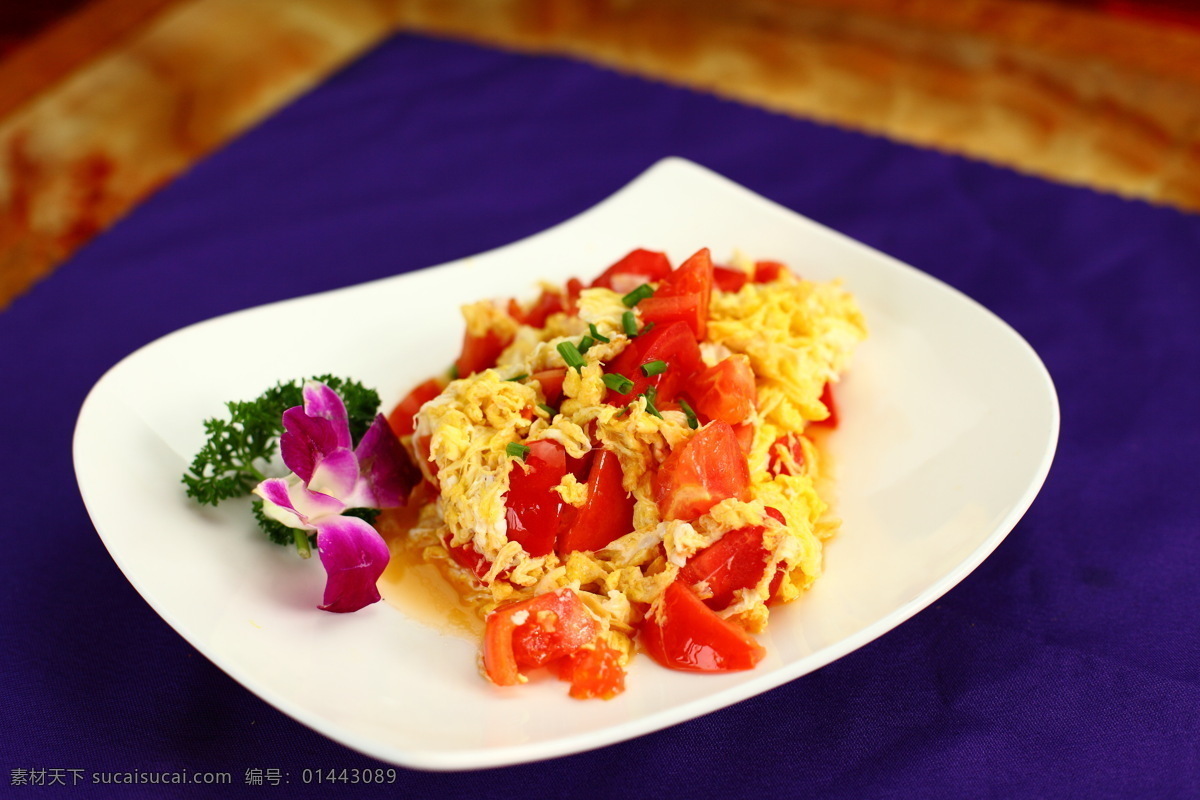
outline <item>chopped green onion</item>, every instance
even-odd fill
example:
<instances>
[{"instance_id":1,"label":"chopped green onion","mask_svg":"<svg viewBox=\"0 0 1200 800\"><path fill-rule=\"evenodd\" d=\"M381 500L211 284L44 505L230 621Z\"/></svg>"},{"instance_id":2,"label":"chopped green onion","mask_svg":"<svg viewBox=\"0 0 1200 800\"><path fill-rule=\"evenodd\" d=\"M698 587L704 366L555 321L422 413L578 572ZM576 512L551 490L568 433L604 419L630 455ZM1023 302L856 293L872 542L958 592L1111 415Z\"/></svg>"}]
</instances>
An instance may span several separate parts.
<instances>
[{"instance_id":1,"label":"chopped green onion","mask_svg":"<svg viewBox=\"0 0 1200 800\"><path fill-rule=\"evenodd\" d=\"M527 457L530 451L530 447L514 442L509 442L506 447L506 452L509 456L523 460Z\"/></svg>"},{"instance_id":2,"label":"chopped green onion","mask_svg":"<svg viewBox=\"0 0 1200 800\"><path fill-rule=\"evenodd\" d=\"M655 322L650 322L641 329L638 335L644 335L648 333L653 330L656 324Z\"/></svg>"},{"instance_id":3,"label":"chopped green onion","mask_svg":"<svg viewBox=\"0 0 1200 800\"><path fill-rule=\"evenodd\" d=\"M635 306L642 300L654 295L654 289L648 284L644 283L629 293L622 297L622 302L626 307L631 308Z\"/></svg>"},{"instance_id":4,"label":"chopped green onion","mask_svg":"<svg viewBox=\"0 0 1200 800\"><path fill-rule=\"evenodd\" d=\"M460 377L457 363L451 365L448 371L449 378L452 380L456 380Z\"/></svg>"},{"instance_id":5,"label":"chopped green onion","mask_svg":"<svg viewBox=\"0 0 1200 800\"><path fill-rule=\"evenodd\" d=\"M687 419L687 423L691 429L697 429L699 426L698 418L695 412L685 399L680 398L679 403Z\"/></svg>"},{"instance_id":6,"label":"chopped green onion","mask_svg":"<svg viewBox=\"0 0 1200 800\"><path fill-rule=\"evenodd\" d=\"M577 347L572 342L564 341L557 345L557 350L563 358L567 365L580 371L586 363Z\"/></svg>"},{"instance_id":7,"label":"chopped green onion","mask_svg":"<svg viewBox=\"0 0 1200 800\"><path fill-rule=\"evenodd\" d=\"M647 412L661 419L663 418L661 413L655 405L654 400L657 391L652 387L640 395L646 398L646 408Z\"/></svg>"},{"instance_id":8,"label":"chopped green onion","mask_svg":"<svg viewBox=\"0 0 1200 800\"><path fill-rule=\"evenodd\" d=\"M636 315L631 311L625 311L622 316L622 324L625 334L630 337L635 337L638 333Z\"/></svg>"},{"instance_id":9,"label":"chopped green onion","mask_svg":"<svg viewBox=\"0 0 1200 800\"><path fill-rule=\"evenodd\" d=\"M582 354L586 353L588 349L596 343L594 339L591 336L585 335L581 340L578 350Z\"/></svg>"},{"instance_id":10,"label":"chopped green onion","mask_svg":"<svg viewBox=\"0 0 1200 800\"><path fill-rule=\"evenodd\" d=\"M632 380L624 376L617 373L609 373L603 375L602 379L607 387L621 394L628 394L634 385Z\"/></svg>"},{"instance_id":11,"label":"chopped green onion","mask_svg":"<svg viewBox=\"0 0 1200 800\"><path fill-rule=\"evenodd\" d=\"M599 333L594 323L590 323L588 324L590 335L598 342L607 343L611 342L609 338L604 336Z\"/></svg>"},{"instance_id":12,"label":"chopped green onion","mask_svg":"<svg viewBox=\"0 0 1200 800\"><path fill-rule=\"evenodd\" d=\"M515 382L523 380L529 377L529 373L523 373L518 375L511 378L507 379L507 382Z\"/></svg>"},{"instance_id":13,"label":"chopped green onion","mask_svg":"<svg viewBox=\"0 0 1200 800\"><path fill-rule=\"evenodd\" d=\"M538 408L544 411L552 418L559 412L554 408L546 404L542 403L543 404L538 404Z\"/></svg>"},{"instance_id":14,"label":"chopped green onion","mask_svg":"<svg viewBox=\"0 0 1200 800\"><path fill-rule=\"evenodd\" d=\"M668 366L666 362L662 360L654 360L641 365L641 369L644 375L648 377L661 374L666 371Z\"/></svg>"}]
</instances>

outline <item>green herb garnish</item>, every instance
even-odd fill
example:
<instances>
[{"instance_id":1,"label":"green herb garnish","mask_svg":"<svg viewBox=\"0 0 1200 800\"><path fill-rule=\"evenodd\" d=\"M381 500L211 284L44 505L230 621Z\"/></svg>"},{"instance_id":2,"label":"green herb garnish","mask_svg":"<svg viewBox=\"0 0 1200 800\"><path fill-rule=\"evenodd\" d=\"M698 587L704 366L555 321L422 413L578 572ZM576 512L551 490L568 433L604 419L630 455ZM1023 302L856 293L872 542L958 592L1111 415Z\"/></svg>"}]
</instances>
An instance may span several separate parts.
<instances>
[{"instance_id":1,"label":"green herb garnish","mask_svg":"<svg viewBox=\"0 0 1200 800\"><path fill-rule=\"evenodd\" d=\"M506 447L506 453L511 457L523 460L527 457L530 451L530 447L516 442L509 442Z\"/></svg>"},{"instance_id":2,"label":"green herb garnish","mask_svg":"<svg viewBox=\"0 0 1200 800\"><path fill-rule=\"evenodd\" d=\"M557 345L557 350L563 358L567 365L580 371L586 363L575 344L568 341L564 341Z\"/></svg>"},{"instance_id":3,"label":"green herb garnish","mask_svg":"<svg viewBox=\"0 0 1200 800\"><path fill-rule=\"evenodd\" d=\"M621 298L623 303L628 308L632 308L637 305L640 301L654 295L654 288L649 285L644 283Z\"/></svg>"},{"instance_id":4,"label":"green herb garnish","mask_svg":"<svg viewBox=\"0 0 1200 800\"><path fill-rule=\"evenodd\" d=\"M633 381L626 377L617 373L608 373L603 375L602 379L607 387L621 394L628 394L634 385Z\"/></svg>"},{"instance_id":5,"label":"green herb garnish","mask_svg":"<svg viewBox=\"0 0 1200 800\"><path fill-rule=\"evenodd\" d=\"M537 407L545 412L552 418L557 415L558 411L553 407L543 403L539 403Z\"/></svg>"},{"instance_id":6,"label":"green herb garnish","mask_svg":"<svg viewBox=\"0 0 1200 800\"><path fill-rule=\"evenodd\" d=\"M661 413L657 408L655 404L656 389L651 387L640 395L645 398L647 412L661 419L663 418Z\"/></svg>"},{"instance_id":7,"label":"green herb garnish","mask_svg":"<svg viewBox=\"0 0 1200 800\"><path fill-rule=\"evenodd\" d=\"M637 336L638 332L636 316L633 311L625 311L622 316L622 326L625 334L631 338Z\"/></svg>"},{"instance_id":8,"label":"green herb garnish","mask_svg":"<svg viewBox=\"0 0 1200 800\"><path fill-rule=\"evenodd\" d=\"M590 336L585 334L582 338L578 347L580 354L584 354L597 342Z\"/></svg>"},{"instance_id":9,"label":"green herb garnish","mask_svg":"<svg viewBox=\"0 0 1200 800\"><path fill-rule=\"evenodd\" d=\"M609 338L604 336L599 333L594 323L589 323L588 325L590 334L597 342L607 343L611 342Z\"/></svg>"},{"instance_id":10,"label":"green herb garnish","mask_svg":"<svg viewBox=\"0 0 1200 800\"><path fill-rule=\"evenodd\" d=\"M697 415L690 405L683 398L679 398L679 403L681 408L685 414L688 424L691 429L697 429L699 426Z\"/></svg>"},{"instance_id":11,"label":"green herb garnish","mask_svg":"<svg viewBox=\"0 0 1200 800\"><path fill-rule=\"evenodd\" d=\"M664 360L654 360L641 365L641 369L644 375L648 377L658 375L666 371L668 365Z\"/></svg>"}]
</instances>

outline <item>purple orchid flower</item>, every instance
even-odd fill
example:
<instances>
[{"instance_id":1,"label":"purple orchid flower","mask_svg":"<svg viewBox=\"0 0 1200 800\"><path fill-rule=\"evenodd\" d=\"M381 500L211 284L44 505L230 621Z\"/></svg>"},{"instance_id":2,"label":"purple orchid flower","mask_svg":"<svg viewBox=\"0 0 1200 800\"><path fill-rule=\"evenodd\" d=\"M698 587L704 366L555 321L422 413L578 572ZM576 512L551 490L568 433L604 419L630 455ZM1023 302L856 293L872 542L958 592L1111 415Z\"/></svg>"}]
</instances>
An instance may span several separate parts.
<instances>
[{"instance_id":1,"label":"purple orchid flower","mask_svg":"<svg viewBox=\"0 0 1200 800\"><path fill-rule=\"evenodd\" d=\"M284 431L280 438L280 453L292 476L264 480L253 492L263 499L264 514L289 527L316 532L318 553L328 576L321 610L350 613L381 599L375 584L390 561L388 547L376 530L360 518L342 515L349 508L389 508L403 505L420 476L384 417L379 414L354 450L346 410L341 398L325 384L310 380L303 388L304 405L289 409L283 413Z\"/></svg>"}]
</instances>

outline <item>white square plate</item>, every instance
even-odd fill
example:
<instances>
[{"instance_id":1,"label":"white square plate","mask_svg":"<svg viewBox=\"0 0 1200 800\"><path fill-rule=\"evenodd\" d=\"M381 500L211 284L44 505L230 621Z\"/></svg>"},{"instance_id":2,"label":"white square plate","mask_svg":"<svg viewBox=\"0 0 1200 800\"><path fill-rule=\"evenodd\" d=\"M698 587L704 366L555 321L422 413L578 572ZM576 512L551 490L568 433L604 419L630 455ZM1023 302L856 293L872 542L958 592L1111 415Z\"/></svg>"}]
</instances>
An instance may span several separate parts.
<instances>
[{"instance_id":1,"label":"white square plate","mask_svg":"<svg viewBox=\"0 0 1200 800\"><path fill-rule=\"evenodd\" d=\"M438 770L490 767L574 753L644 734L737 702L817 669L895 627L952 588L990 554L1028 508L1047 475L1058 437L1058 403L1050 377L1034 351L1011 328L975 302L927 275L785 209L693 163L667 158L594 208L548 231L484 254L413 273L230 314L174 332L126 357L96 384L82 407L73 444L77 477L88 511L113 558L148 603L199 651L260 697L308 726L356 750L400 765ZM532 296L537 280L594 275L630 250L640 246L667 251L675 263L705 245L721 260L739 248L752 257L781 260L811 279L841 278L860 301L871 332L838 390L842 425L828 440L843 528L826 552L826 573L802 599L776 610L761 640L769 654L754 672L702 676L668 671L644 657L634 660L624 694L611 701L573 702L555 679L499 691L476 672L476 643L436 632L382 602L349 616L319 612L324 570L265 540L240 502L203 509L186 498L179 478L203 441L202 419L224 414L223 401L253 398L277 381L332 372L378 388L386 411L414 384L445 369L461 345L460 304L485 297Z\"/></svg>"}]
</instances>

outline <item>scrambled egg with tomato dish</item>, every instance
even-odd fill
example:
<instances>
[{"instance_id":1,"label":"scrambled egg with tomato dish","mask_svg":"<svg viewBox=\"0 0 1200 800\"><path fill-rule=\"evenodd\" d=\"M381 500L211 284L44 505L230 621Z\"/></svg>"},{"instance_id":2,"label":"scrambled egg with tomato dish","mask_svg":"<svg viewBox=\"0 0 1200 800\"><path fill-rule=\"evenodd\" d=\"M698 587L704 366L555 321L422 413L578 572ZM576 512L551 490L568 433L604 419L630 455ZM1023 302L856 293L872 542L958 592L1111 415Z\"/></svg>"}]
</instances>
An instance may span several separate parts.
<instances>
[{"instance_id":1,"label":"scrambled egg with tomato dish","mask_svg":"<svg viewBox=\"0 0 1200 800\"><path fill-rule=\"evenodd\" d=\"M673 269L665 254L636 249L586 286L573 278L565 287L546 285L535 303L485 301L463 307L467 333L450 381L428 380L403 400L389 418L427 477L418 499L423 503L409 542L437 565L485 621L481 671L496 685L517 685L543 666L569 683L572 697L611 697L623 690L625 667L639 649L667 668L708 672L751 669L765 654L753 635L766 627L772 606L795 599L821 574L822 545L838 528L815 487L821 466L809 427L835 423L831 389L867 331L855 300L840 284L800 280L780 263L735 258L730 266L714 266L706 248Z\"/></svg>"}]
</instances>

